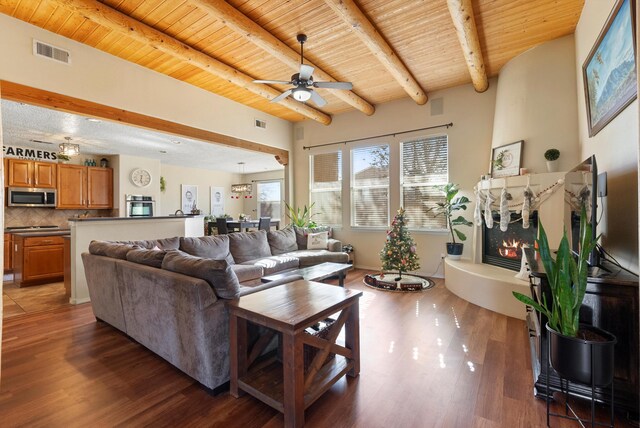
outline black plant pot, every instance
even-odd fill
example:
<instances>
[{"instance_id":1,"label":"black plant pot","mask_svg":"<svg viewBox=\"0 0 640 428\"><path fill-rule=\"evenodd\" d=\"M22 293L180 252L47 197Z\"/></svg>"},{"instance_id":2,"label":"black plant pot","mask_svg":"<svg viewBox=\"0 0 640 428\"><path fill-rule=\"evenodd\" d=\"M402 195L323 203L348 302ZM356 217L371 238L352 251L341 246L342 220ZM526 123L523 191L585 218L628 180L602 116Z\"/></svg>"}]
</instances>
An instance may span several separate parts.
<instances>
[{"instance_id":1,"label":"black plant pot","mask_svg":"<svg viewBox=\"0 0 640 428\"><path fill-rule=\"evenodd\" d=\"M448 242L446 244L447 250L447 254L453 259L458 259L462 256L463 248L464 244L460 243L456 243Z\"/></svg>"},{"instance_id":2,"label":"black plant pot","mask_svg":"<svg viewBox=\"0 0 640 428\"><path fill-rule=\"evenodd\" d=\"M552 367L559 375L568 380L589 385L602 386L607 386L612 382L614 373L614 347L617 341L616 337L607 331L585 324L580 324L580 330L589 330L601 336L604 341L594 341L565 336L555 331L547 323L546 328L549 334L549 360Z\"/></svg>"}]
</instances>

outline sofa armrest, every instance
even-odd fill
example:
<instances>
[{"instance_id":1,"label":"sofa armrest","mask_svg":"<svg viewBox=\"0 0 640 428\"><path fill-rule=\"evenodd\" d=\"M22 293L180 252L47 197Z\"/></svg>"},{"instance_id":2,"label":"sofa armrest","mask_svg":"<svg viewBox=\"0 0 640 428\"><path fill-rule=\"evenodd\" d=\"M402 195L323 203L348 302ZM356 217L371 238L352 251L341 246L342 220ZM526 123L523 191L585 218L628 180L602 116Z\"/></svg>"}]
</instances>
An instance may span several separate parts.
<instances>
[{"instance_id":1,"label":"sofa armrest","mask_svg":"<svg viewBox=\"0 0 640 428\"><path fill-rule=\"evenodd\" d=\"M342 245L341 241L334 239L328 239L327 243L328 243L327 249L332 252L342 252Z\"/></svg>"},{"instance_id":2,"label":"sofa armrest","mask_svg":"<svg viewBox=\"0 0 640 428\"><path fill-rule=\"evenodd\" d=\"M281 279L258 285L253 287L241 285L240 290L240 297L255 293L261 291L280 285L298 280L304 279L301 275L292 275Z\"/></svg>"}]
</instances>

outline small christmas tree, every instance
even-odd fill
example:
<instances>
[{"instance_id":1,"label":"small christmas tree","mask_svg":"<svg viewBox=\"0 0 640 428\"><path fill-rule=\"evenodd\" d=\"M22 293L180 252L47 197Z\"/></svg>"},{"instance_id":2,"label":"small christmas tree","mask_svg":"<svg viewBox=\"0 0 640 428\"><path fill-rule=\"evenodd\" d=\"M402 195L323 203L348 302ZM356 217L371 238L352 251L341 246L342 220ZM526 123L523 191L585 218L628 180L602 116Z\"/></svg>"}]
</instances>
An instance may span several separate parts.
<instances>
[{"instance_id":1,"label":"small christmas tree","mask_svg":"<svg viewBox=\"0 0 640 428\"><path fill-rule=\"evenodd\" d=\"M405 225L405 210L401 207L392 221L391 230L387 231L387 235L386 242L380 254L383 271L398 271L398 277L394 280L399 281L402 277L402 272L414 271L420 268L415 244Z\"/></svg>"}]
</instances>

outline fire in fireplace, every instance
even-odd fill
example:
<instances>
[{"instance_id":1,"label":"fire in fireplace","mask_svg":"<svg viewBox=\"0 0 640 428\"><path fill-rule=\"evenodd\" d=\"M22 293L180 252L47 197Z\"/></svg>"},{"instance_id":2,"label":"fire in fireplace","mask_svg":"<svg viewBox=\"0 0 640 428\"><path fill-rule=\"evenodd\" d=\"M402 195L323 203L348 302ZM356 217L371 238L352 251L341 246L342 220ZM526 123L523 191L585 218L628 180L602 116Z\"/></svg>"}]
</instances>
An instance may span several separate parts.
<instances>
[{"instance_id":1,"label":"fire in fireplace","mask_svg":"<svg viewBox=\"0 0 640 428\"><path fill-rule=\"evenodd\" d=\"M519 213L511 212L510 217L510 223L506 232L501 231L499 225L500 220L499 213L493 213L494 221L494 228L488 229L485 223L483 227L482 246L483 249L482 258L483 263L497 266L517 271L520 270L523 249L523 245L528 245L533 248L537 237L538 221L537 211L530 213L530 221L529 228L525 229L522 226L521 216Z\"/></svg>"}]
</instances>

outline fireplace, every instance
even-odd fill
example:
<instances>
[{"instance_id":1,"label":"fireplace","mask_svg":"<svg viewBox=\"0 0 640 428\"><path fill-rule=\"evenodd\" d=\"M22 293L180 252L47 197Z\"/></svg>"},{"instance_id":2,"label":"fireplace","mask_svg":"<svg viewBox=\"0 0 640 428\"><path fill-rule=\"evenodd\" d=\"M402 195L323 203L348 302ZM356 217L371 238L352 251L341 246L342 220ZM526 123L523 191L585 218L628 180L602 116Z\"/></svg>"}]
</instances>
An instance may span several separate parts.
<instances>
[{"instance_id":1,"label":"fireplace","mask_svg":"<svg viewBox=\"0 0 640 428\"><path fill-rule=\"evenodd\" d=\"M533 249L537 235L537 230L538 218L537 211L530 213L530 221L529 228L525 229L522 226L521 213L510 212L510 222L506 232L500 231L500 215L496 212L493 213L493 219L494 223L493 228L489 229L483 221L482 246L482 262L488 264L513 270L518 272L521 267L522 251L522 245L528 244Z\"/></svg>"}]
</instances>

